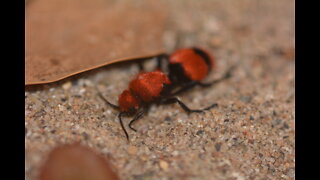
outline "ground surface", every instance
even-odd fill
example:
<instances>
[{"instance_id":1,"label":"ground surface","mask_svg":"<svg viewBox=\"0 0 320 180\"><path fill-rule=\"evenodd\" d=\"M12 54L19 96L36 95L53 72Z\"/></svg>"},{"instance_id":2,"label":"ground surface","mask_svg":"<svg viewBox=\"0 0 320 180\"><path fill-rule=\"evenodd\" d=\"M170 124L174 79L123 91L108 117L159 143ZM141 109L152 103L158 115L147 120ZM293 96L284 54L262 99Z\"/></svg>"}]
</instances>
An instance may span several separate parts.
<instances>
[{"instance_id":1,"label":"ground surface","mask_svg":"<svg viewBox=\"0 0 320 180\"><path fill-rule=\"evenodd\" d=\"M203 46L215 54L218 67L207 79L218 78L232 64L239 63L232 78L213 87L205 89L197 88L180 96L185 103L194 108L203 107L215 102L220 106L203 114L192 114L188 116L178 105L152 107L149 114L134 124L138 132L128 131L132 141L128 144L117 120L117 112L107 106L96 94L96 85L110 101L116 102L117 96L127 85L130 80L138 71L136 64L124 63L91 72L59 83L33 88L27 88L25 94L25 111L26 179L31 180L36 179L39 167L50 150L59 144L79 141L83 144L91 147L110 159L121 179L288 179L294 179L295 170L294 77L294 1L289 0L255 1L243 0L231 1L167 1L171 19L168 23L167 30L162 39L169 52L176 48L197 45Z\"/></svg>"}]
</instances>

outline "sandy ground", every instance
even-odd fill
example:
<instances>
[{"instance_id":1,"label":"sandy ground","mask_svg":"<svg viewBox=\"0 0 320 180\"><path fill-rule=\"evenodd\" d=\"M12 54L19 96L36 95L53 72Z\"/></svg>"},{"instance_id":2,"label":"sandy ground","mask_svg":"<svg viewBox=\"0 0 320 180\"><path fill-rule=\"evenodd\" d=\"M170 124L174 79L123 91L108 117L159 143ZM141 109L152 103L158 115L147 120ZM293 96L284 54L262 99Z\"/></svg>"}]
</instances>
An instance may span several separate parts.
<instances>
[{"instance_id":1,"label":"sandy ground","mask_svg":"<svg viewBox=\"0 0 320 180\"><path fill-rule=\"evenodd\" d=\"M138 71L136 64L130 63L121 63L87 73L58 83L25 89L25 125L26 129L25 142L25 172L27 180L36 179L39 168L49 151L57 145L78 141L96 150L109 159L121 178L138 180L147 179L294 179L295 175L294 72L294 0L251 1L247 0L225 1L184 1L180 0L175 2L167 1L171 18L167 25L167 29L162 39L169 53L175 48L197 45L205 47L215 54L218 68L208 76L208 80L218 78L230 66L235 63L239 64L232 78L210 88L196 88L180 96L185 103L194 108L204 107L216 101L220 106L202 114L187 114L177 105L153 106L147 115L133 125L139 132L128 131L131 138L130 144L127 142L119 124L116 111L109 107L97 96L96 85L110 101L116 102L118 94L127 87L128 83Z\"/></svg>"}]
</instances>

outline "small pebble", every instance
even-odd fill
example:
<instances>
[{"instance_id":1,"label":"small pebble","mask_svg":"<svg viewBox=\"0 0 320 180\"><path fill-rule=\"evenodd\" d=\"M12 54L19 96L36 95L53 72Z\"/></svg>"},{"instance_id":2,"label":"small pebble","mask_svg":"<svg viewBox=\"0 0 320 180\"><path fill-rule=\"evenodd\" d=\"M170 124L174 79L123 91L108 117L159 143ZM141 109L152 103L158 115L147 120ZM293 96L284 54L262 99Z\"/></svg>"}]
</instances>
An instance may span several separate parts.
<instances>
[{"instance_id":1,"label":"small pebble","mask_svg":"<svg viewBox=\"0 0 320 180\"><path fill-rule=\"evenodd\" d=\"M72 83L69 81L65 83L62 85L62 87L65 91L66 90L70 89L72 87Z\"/></svg>"},{"instance_id":2,"label":"small pebble","mask_svg":"<svg viewBox=\"0 0 320 180\"><path fill-rule=\"evenodd\" d=\"M198 130L200 131L197 131L196 135L202 135L204 131L202 130Z\"/></svg>"},{"instance_id":3,"label":"small pebble","mask_svg":"<svg viewBox=\"0 0 320 180\"><path fill-rule=\"evenodd\" d=\"M215 146L216 151L220 151L221 147L221 143L216 143Z\"/></svg>"},{"instance_id":4,"label":"small pebble","mask_svg":"<svg viewBox=\"0 0 320 180\"><path fill-rule=\"evenodd\" d=\"M68 99L66 98L61 98L60 100L63 102L64 102Z\"/></svg>"},{"instance_id":5,"label":"small pebble","mask_svg":"<svg viewBox=\"0 0 320 180\"><path fill-rule=\"evenodd\" d=\"M86 90L87 89L83 88L82 89L81 88L79 92L82 96L86 91Z\"/></svg>"},{"instance_id":6,"label":"small pebble","mask_svg":"<svg viewBox=\"0 0 320 180\"><path fill-rule=\"evenodd\" d=\"M129 146L128 149L128 153L131 155L135 155L137 153L138 149L134 146Z\"/></svg>"},{"instance_id":7,"label":"small pebble","mask_svg":"<svg viewBox=\"0 0 320 180\"><path fill-rule=\"evenodd\" d=\"M172 155L175 156L179 155L179 152L177 151L173 151Z\"/></svg>"},{"instance_id":8,"label":"small pebble","mask_svg":"<svg viewBox=\"0 0 320 180\"><path fill-rule=\"evenodd\" d=\"M88 140L89 139L89 135L85 132L83 132L82 135L85 140Z\"/></svg>"},{"instance_id":9,"label":"small pebble","mask_svg":"<svg viewBox=\"0 0 320 180\"><path fill-rule=\"evenodd\" d=\"M285 122L284 121L283 128L285 129L289 129L289 125Z\"/></svg>"},{"instance_id":10,"label":"small pebble","mask_svg":"<svg viewBox=\"0 0 320 180\"><path fill-rule=\"evenodd\" d=\"M167 170L169 165L166 161L160 160L159 162L159 166L162 168L160 169Z\"/></svg>"},{"instance_id":11,"label":"small pebble","mask_svg":"<svg viewBox=\"0 0 320 180\"><path fill-rule=\"evenodd\" d=\"M263 156L263 155L264 154L260 153L258 154L261 159Z\"/></svg>"}]
</instances>

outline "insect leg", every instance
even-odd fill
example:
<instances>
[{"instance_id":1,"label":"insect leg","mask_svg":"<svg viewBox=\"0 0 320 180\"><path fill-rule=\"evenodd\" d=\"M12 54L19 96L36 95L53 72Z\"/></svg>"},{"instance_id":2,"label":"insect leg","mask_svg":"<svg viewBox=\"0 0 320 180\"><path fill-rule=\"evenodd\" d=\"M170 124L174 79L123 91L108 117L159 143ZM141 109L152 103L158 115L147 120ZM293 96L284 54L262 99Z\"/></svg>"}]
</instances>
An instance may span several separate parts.
<instances>
[{"instance_id":1,"label":"insect leg","mask_svg":"<svg viewBox=\"0 0 320 180\"><path fill-rule=\"evenodd\" d=\"M192 88L197 85L198 82L194 81L192 81L188 83L182 87L171 94L173 96L180 94L186 91L191 89Z\"/></svg>"},{"instance_id":2,"label":"insect leg","mask_svg":"<svg viewBox=\"0 0 320 180\"><path fill-rule=\"evenodd\" d=\"M188 83L179 89L175 92L174 92L170 95L174 96L184 92L190 89L191 89L196 86L207 87L209 87L218 83L222 81L231 77L232 75L232 71L234 70L235 66L231 66L233 67L229 68L227 72L220 78L208 83L205 83L197 81L192 81Z\"/></svg>"},{"instance_id":3,"label":"insect leg","mask_svg":"<svg viewBox=\"0 0 320 180\"><path fill-rule=\"evenodd\" d=\"M120 112L118 116L120 123L120 124L125 134L128 141L129 141L129 136L123 124L122 119L123 118L121 118L124 113L122 111L121 114Z\"/></svg>"},{"instance_id":4,"label":"insect leg","mask_svg":"<svg viewBox=\"0 0 320 180\"><path fill-rule=\"evenodd\" d=\"M102 94L98 89L97 86L96 88L98 92L98 94L103 101L107 104L113 108L117 110L119 110L119 106L113 104L108 101Z\"/></svg>"},{"instance_id":5,"label":"insect leg","mask_svg":"<svg viewBox=\"0 0 320 180\"><path fill-rule=\"evenodd\" d=\"M161 70L162 70L163 66L162 68L162 62L163 60L167 60L169 56L167 54L163 53L161 54L156 56L143 58L138 58L137 61L138 67L140 72L146 71L145 70L145 69L143 65L144 62L149 59L156 58L157 62L156 69Z\"/></svg>"},{"instance_id":6,"label":"insect leg","mask_svg":"<svg viewBox=\"0 0 320 180\"><path fill-rule=\"evenodd\" d=\"M230 67L225 74L221 77L220 78L208 83L198 82L196 82L196 84L202 87L208 87L216 84L224 80L229 79L232 75L233 70L235 69L236 65L234 65Z\"/></svg>"},{"instance_id":7,"label":"insect leg","mask_svg":"<svg viewBox=\"0 0 320 180\"><path fill-rule=\"evenodd\" d=\"M168 61L169 55L164 53L165 54L161 54L155 58L157 58L157 69L159 70L163 70L163 65L162 61L164 60Z\"/></svg>"},{"instance_id":8,"label":"insect leg","mask_svg":"<svg viewBox=\"0 0 320 180\"><path fill-rule=\"evenodd\" d=\"M136 115L129 123L129 128L136 132L137 130L132 127L132 123L133 123L137 120L139 119L144 115L145 111L143 110L141 111L139 111Z\"/></svg>"},{"instance_id":9,"label":"insect leg","mask_svg":"<svg viewBox=\"0 0 320 180\"><path fill-rule=\"evenodd\" d=\"M192 112L200 113L204 111L204 110L208 110L212 108L217 106L217 104L215 103L203 109L191 109L176 97L171 97L173 98L166 99L160 103L165 104L169 104L178 103L183 109L185 111L188 113L194 113Z\"/></svg>"},{"instance_id":10,"label":"insect leg","mask_svg":"<svg viewBox=\"0 0 320 180\"><path fill-rule=\"evenodd\" d=\"M144 71L144 67L142 63L144 62L139 61L138 64L139 72L143 72Z\"/></svg>"}]
</instances>

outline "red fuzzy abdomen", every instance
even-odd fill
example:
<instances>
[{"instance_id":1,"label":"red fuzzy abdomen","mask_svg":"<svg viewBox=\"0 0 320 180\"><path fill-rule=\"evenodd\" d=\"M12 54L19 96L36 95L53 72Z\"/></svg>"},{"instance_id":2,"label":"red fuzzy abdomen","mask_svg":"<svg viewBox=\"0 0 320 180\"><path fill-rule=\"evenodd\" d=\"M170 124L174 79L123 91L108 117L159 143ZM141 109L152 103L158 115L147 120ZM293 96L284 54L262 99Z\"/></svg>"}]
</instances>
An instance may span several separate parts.
<instances>
[{"instance_id":1,"label":"red fuzzy abdomen","mask_svg":"<svg viewBox=\"0 0 320 180\"><path fill-rule=\"evenodd\" d=\"M171 83L167 75L160 71L154 71L152 72L140 73L134 80L133 79L129 85L129 87L130 91L137 96L143 101L146 102L150 102L159 97L161 92L163 89L164 84L169 84Z\"/></svg>"},{"instance_id":2,"label":"red fuzzy abdomen","mask_svg":"<svg viewBox=\"0 0 320 180\"><path fill-rule=\"evenodd\" d=\"M203 79L208 75L209 69L210 68L211 69L202 57L193 50L194 49L184 48L186 49L182 49L178 50L171 55L169 59L169 62L173 64L177 63L181 64L184 70L185 74L190 80L199 81ZM211 55L210 60L213 67L213 59Z\"/></svg>"}]
</instances>

